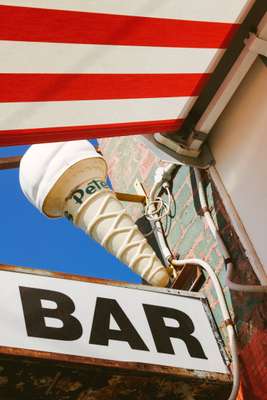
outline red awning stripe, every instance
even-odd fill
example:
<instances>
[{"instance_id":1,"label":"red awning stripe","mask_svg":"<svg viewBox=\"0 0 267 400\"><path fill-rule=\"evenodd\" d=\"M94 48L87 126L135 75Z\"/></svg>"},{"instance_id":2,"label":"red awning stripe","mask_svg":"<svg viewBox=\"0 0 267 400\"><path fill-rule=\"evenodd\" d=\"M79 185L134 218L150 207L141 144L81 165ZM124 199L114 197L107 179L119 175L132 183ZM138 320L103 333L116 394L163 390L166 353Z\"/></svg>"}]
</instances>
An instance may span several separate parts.
<instances>
[{"instance_id":1,"label":"red awning stripe","mask_svg":"<svg viewBox=\"0 0 267 400\"><path fill-rule=\"evenodd\" d=\"M151 98L189 96L197 96L209 77L209 74L0 74L0 102L32 102L84 100Z\"/></svg>"},{"instance_id":2,"label":"red awning stripe","mask_svg":"<svg viewBox=\"0 0 267 400\"><path fill-rule=\"evenodd\" d=\"M65 43L96 44L138 46L180 47L195 48L226 48L239 26L238 24L214 22L192 21L120 15L72 11L43 9L26 7L6 6L1 5L0 10L0 40Z\"/></svg>"},{"instance_id":3,"label":"red awning stripe","mask_svg":"<svg viewBox=\"0 0 267 400\"><path fill-rule=\"evenodd\" d=\"M140 134L140 132L153 133L159 129L163 132L172 132L180 128L184 120L182 119L177 119L175 120L153 121L142 121L126 123L97 125L64 127L52 128L26 129L20 130L21 129L14 130L0 131L0 146L12 146L26 144L52 142L68 140L89 139L99 137L122 136Z\"/></svg>"},{"instance_id":4,"label":"red awning stripe","mask_svg":"<svg viewBox=\"0 0 267 400\"><path fill-rule=\"evenodd\" d=\"M203 0L200 7L197 1L183 1L178 7L175 0L136 0L132 2L120 2L116 0L91 1L75 0L8 0L0 2L0 59L0 146L85 138L174 131L180 128L200 93L203 86L209 78L237 30L250 0L226 0L215 5L213 0Z\"/></svg>"}]
</instances>

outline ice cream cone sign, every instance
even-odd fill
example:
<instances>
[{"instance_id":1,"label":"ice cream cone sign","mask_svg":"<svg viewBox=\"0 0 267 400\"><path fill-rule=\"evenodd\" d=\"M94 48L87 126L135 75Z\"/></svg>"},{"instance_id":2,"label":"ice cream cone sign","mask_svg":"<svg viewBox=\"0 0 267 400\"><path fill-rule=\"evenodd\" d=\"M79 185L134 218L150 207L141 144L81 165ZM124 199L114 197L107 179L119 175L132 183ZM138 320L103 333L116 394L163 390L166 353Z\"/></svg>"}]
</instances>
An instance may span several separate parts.
<instances>
[{"instance_id":1,"label":"ice cream cone sign","mask_svg":"<svg viewBox=\"0 0 267 400\"><path fill-rule=\"evenodd\" d=\"M20 166L20 182L22 190L31 203L47 216L53 218L66 216L75 226L79 227L150 284L156 286L166 287L169 282L169 275L166 268L162 264L132 219L106 182L107 174L107 166L104 159L87 140L63 142L32 145L26 152L22 158Z\"/></svg>"}]
</instances>

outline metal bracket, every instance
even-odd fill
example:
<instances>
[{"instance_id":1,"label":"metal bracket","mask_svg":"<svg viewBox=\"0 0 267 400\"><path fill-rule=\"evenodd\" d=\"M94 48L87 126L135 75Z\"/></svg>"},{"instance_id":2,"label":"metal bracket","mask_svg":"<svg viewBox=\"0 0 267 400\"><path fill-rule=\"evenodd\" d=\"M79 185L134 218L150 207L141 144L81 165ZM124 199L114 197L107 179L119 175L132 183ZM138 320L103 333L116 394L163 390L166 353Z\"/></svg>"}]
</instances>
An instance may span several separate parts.
<instances>
[{"instance_id":1,"label":"metal bracket","mask_svg":"<svg viewBox=\"0 0 267 400\"><path fill-rule=\"evenodd\" d=\"M137 194L138 195L141 197L141 195L144 199L144 203L146 204L148 200L148 196L142 183L137 179L136 179L134 183L134 187Z\"/></svg>"},{"instance_id":2,"label":"metal bracket","mask_svg":"<svg viewBox=\"0 0 267 400\"><path fill-rule=\"evenodd\" d=\"M133 194L127 193L115 192L115 194L118 200L123 201L129 202L140 203L145 204L146 200L146 196L145 195Z\"/></svg>"},{"instance_id":3,"label":"metal bracket","mask_svg":"<svg viewBox=\"0 0 267 400\"><path fill-rule=\"evenodd\" d=\"M264 39L259 37L253 33L250 33L249 37L245 42L246 46L249 51L265 57L267 57L267 40Z\"/></svg>"},{"instance_id":4,"label":"metal bracket","mask_svg":"<svg viewBox=\"0 0 267 400\"><path fill-rule=\"evenodd\" d=\"M180 165L187 165L203 169L207 169L210 165L214 164L214 160L212 155L207 145L204 143L200 151L194 152L194 156L189 156L190 152L187 152L188 155L178 153L174 150L168 146L164 145L160 143L155 139L155 135L141 135L137 138L143 143L161 160L167 162ZM178 142L173 142L175 146ZM166 138L171 141L172 139ZM156 134L158 139L158 134ZM198 154L196 157L196 153Z\"/></svg>"},{"instance_id":5,"label":"metal bracket","mask_svg":"<svg viewBox=\"0 0 267 400\"><path fill-rule=\"evenodd\" d=\"M154 139L161 144L167 147L172 150L176 153L182 156L194 158L198 158L200 151L199 149L195 150L190 148L186 146L186 143L172 139L171 136L167 137L163 135L160 133L155 133L154 135Z\"/></svg>"}]
</instances>

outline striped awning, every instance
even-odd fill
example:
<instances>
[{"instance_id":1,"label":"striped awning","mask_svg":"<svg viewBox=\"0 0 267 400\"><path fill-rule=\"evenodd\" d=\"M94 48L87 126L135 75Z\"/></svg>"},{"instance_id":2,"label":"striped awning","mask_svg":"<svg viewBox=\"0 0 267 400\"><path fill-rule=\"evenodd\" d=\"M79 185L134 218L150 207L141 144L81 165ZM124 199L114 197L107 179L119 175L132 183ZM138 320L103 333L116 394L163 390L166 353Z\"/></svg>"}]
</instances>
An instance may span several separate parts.
<instances>
[{"instance_id":1,"label":"striped awning","mask_svg":"<svg viewBox=\"0 0 267 400\"><path fill-rule=\"evenodd\" d=\"M5 145L143 133L175 131L180 127L229 44L254 1L244 0L134 0L123 1L113 0L0 0L0 145Z\"/></svg>"}]
</instances>

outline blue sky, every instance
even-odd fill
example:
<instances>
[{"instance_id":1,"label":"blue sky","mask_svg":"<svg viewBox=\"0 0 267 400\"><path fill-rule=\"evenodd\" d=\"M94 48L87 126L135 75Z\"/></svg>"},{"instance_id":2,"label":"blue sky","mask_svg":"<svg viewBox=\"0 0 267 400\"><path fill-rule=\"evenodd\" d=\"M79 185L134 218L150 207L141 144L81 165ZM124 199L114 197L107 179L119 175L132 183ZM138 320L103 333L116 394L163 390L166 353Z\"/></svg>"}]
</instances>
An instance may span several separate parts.
<instances>
[{"instance_id":1,"label":"blue sky","mask_svg":"<svg viewBox=\"0 0 267 400\"><path fill-rule=\"evenodd\" d=\"M19 184L19 169L12 170L0 170L0 180L1 190L0 202L1 222L0 245L0 263L56 271L61 271L94 277L131 282L140 282L140 278L108 252L65 219L49 219L39 213L37 209L29 203L22 193ZM14 147L0 148L0 157L22 155L29 146L18 146Z\"/></svg>"}]
</instances>

